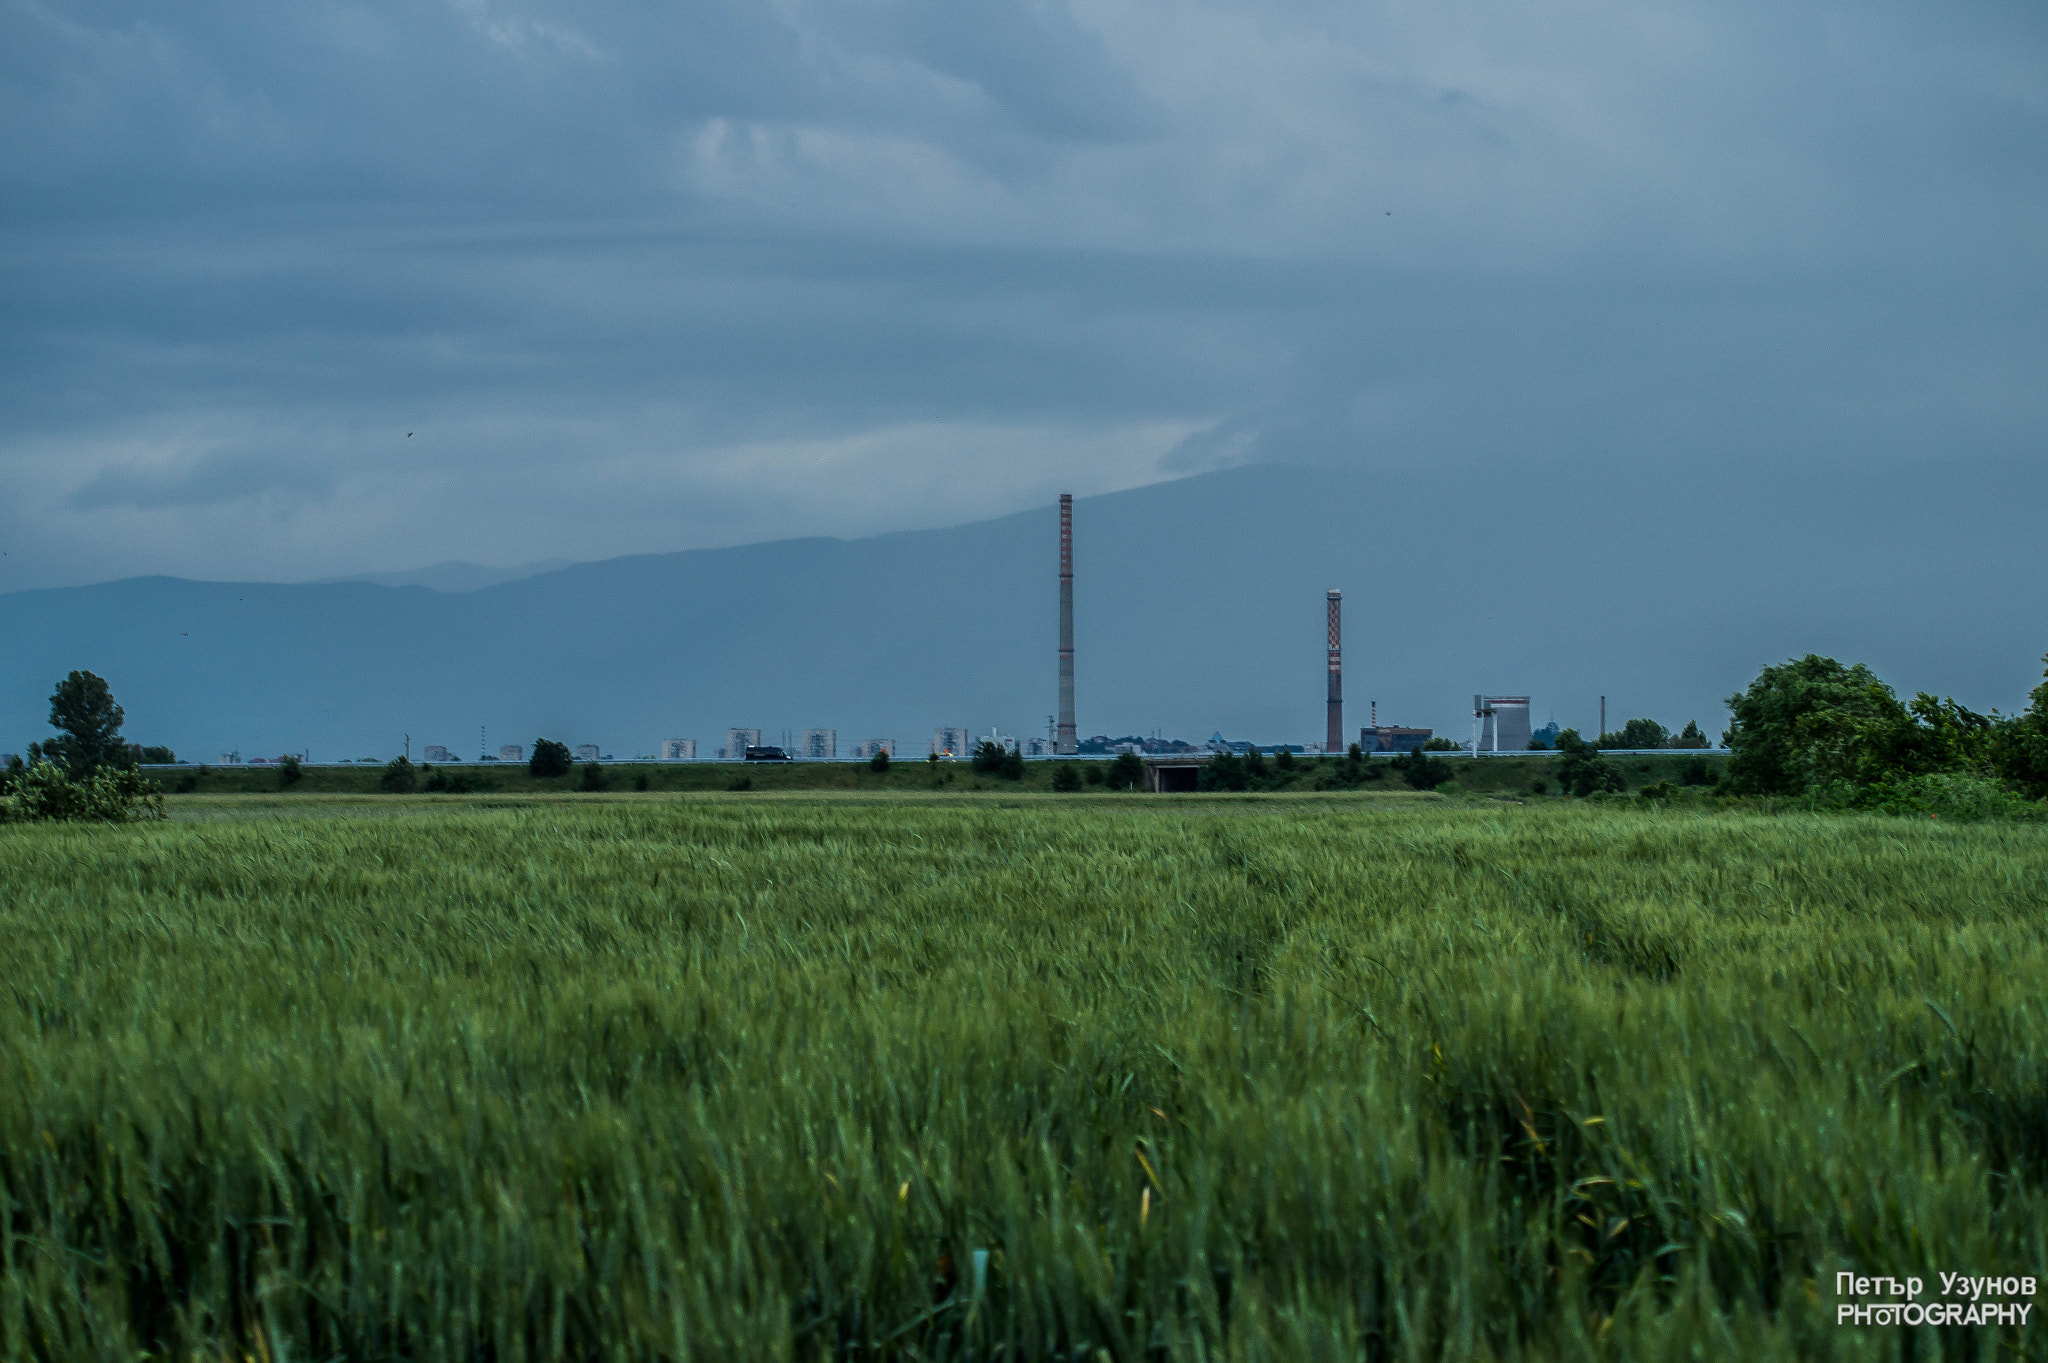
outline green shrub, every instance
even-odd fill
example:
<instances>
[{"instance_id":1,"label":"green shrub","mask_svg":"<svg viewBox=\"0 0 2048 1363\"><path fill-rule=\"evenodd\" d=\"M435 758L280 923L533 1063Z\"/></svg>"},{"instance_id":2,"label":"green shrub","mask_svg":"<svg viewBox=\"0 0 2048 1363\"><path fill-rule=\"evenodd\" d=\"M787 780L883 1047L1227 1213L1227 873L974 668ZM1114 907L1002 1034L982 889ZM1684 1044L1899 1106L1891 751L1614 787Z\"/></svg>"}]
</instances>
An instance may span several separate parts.
<instances>
[{"instance_id":1,"label":"green shrub","mask_svg":"<svg viewBox=\"0 0 2048 1363\"><path fill-rule=\"evenodd\" d=\"M27 767L12 781L8 794L0 800L0 822L74 821L125 822L133 820L160 820L165 817L160 786L129 767L102 767L89 776L75 780L57 763L45 761Z\"/></svg>"},{"instance_id":2,"label":"green shrub","mask_svg":"<svg viewBox=\"0 0 2048 1363\"><path fill-rule=\"evenodd\" d=\"M424 793L447 794L468 794L480 788L483 783L462 772L452 772L423 765L420 770L425 779L420 788Z\"/></svg>"},{"instance_id":3,"label":"green shrub","mask_svg":"<svg viewBox=\"0 0 2048 1363\"><path fill-rule=\"evenodd\" d=\"M1051 784L1054 791L1062 793L1076 792L1081 788L1082 779L1074 763L1060 763L1054 770Z\"/></svg>"},{"instance_id":4,"label":"green shrub","mask_svg":"<svg viewBox=\"0 0 2048 1363\"><path fill-rule=\"evenodd\" d=\"M388 762L379 778L378 789L384 793L399 794L413 793L418 783L418 774L408 758L402 755Z\"/></svg>"},{"instance_id":5,"label":"green shrub","mask_svg":"<svg viewBox=\"0 0 2048 1363\"><path fill-rule=\"evenodd\" d=\"M588 792L596 792L606 790L608 783L607 774L598 762L588 762L583 766L579 789Z\"/></svg>"},{"instance_id":6,"label":"green shrub","mask_svg":"<svg viewBox=\"0 0 2048 1363\"><path fill-rule=\"evenodd\" d=\"M1085 764L1085 781L1091 785L1102 785L1106 780L1104 764L1092 761Z\"/></svg>"},{"instance_id":7,"label":"green shrub","mask_svg":"<svg viewBox=\"0 0 2048 1363\"><path fill-rule=\"evenodd\" d=\"M1432 790L1450 780L1452 768L1445 760L1428 757L1426 749L1399 754L1387 763L1390 768L1400 773L1411 789L1423 791Z\"/></svg>"},{"instance_id":8,"label":"green shrub","mask_svg":"<svg viewBox=\"0 0 2048 1363\"><path fill-rule=\"evenodd\" d=\"M869 769L876 774L885 774L889 769L891 759L889 752L885 749L878 748L869 759Z\"/></svg>"},{"instance_id":9,"label":"green shrub","mask_svg":"<svg viewBox=\"0 0 2048 1363\"><path fill-rule=\"evenodd\" d=\"M1121 754L1110 764L1104 779L1109 789L1114 791L1129 790L1142 785L1145 773L1144 763L1135 753L1127 752Z\"/></svg>"},{"instance_id":10,"label":"green shrub","mask_svg":"<svg viewBox=\"0 0 2048 1363\"><path fill-rule=\"evenodd\" d=\"M280 760L278 774L280 790L288 789L298 784L303 778L304 774L300 760L296 755L286 754Z\"/></svg>"},{"instance_id":11,"label":"green shrub","mask_svg":"<svg viewBox=\"0 0 2048 1363\"><path fill-rule=\"evenodd\" d=\"M641 792L650 791L651 781L648 772L643 769L636 771L633 782L634 790Z\"/></svg>"},{"instance_id":12,"label":"green shrub","mask_svg":"<svg viewBox=\"0 0 2048 1363\"><path fill-rule=\"evenodd\" d=\"M1568 795L1584 798L1603 793L1616 793L1625 789L1625 779L1601 754L1595 746L1587 742L1573 729L1566 729L1558 736L1557 747L1561 755L1555 769L1561 790Z\"/></svg>"}]
</instances>

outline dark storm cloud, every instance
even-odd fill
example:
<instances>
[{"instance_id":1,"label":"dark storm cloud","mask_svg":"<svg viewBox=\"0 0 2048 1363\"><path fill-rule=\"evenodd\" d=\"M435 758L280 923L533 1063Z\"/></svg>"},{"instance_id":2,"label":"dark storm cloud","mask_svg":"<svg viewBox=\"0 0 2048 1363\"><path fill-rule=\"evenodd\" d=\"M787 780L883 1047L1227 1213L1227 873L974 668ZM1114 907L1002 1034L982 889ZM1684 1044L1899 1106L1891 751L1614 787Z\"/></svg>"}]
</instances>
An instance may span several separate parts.
<instances>
[{"instance_id":1,"label":"dark storm cloud","mask_svg":"<svg viewBox=\"0 0 2048 1363\"><path fill-rule=\"evenodd\" d=\"M0 590L145 572L302 578L461 557L493 563L949 523L1073 487L1087 493L1258 459L1403 470L1543 466L1597 498L1616 477L1654 482L1693 505L1739 506L1745 468L1809 468L1816 507L1842 468L2039 457L2044 412L2045 24L2033 6L1594 4L1554 8L1023 0L635 4L564 0L138 6L0 0L0 529L11 545Z\"/></svg>"}]
</instances>

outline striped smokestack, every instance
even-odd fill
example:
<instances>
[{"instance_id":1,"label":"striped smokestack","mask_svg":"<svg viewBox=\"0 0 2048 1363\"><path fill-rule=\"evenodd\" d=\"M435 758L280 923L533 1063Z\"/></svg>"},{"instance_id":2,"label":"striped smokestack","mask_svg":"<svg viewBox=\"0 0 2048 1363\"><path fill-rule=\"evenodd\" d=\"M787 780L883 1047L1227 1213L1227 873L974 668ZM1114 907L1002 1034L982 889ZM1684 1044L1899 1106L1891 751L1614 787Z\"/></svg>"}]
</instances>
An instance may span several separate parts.
<instances>
[{"instance_id":1,"label":"striped smokestack","mask_svg":"<svg viewBox=\"0 0 2048 1363\"><path fill-rule=\"evenodd\" d=\"M1072 536L1072 494L1062 494L1060 498L1059 646L1058 709L1055 749L1058 754L1075 754L1078 748L1075 717L1074 682Z\"/></svg>"},{"instance_id":2,"label":"striped smokestack","mask_svg":"<svg viewBox=\"0 0 2048 1363\"><path fill-rule=\"evenodd\" d=\"M1344 752L1341 687L1341 591L1332 588L1327 594L1328 650L1327 664L1328 680L1326 740L1323 751L1334 754Z\"/></svg>"}]
</instances>

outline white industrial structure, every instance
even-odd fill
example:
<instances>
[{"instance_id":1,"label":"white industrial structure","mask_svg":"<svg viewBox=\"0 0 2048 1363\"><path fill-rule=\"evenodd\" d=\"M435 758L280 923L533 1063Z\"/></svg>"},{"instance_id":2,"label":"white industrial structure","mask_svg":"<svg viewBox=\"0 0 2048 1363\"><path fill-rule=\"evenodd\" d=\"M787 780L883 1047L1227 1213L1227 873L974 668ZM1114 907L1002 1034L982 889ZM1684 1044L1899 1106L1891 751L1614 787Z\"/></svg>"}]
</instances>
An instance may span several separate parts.
<instances>
[{"instance_id":1,"label":"white industrial structure","mask_svg":"<svg viewBox=\"0 0 2048 1363\"><path fill-rule=\"evenodd\" d=\"M961 757L971 753L971 740L968 730L963 727L940 727L935 729L929 750L931 754L946 757Z\"/></svg>"},{"instance_id":2,"label":"white industrial structure","mask_svg":"<svg viewBox=\"0 0 2048 1363\"><path fill-rule=\"evenodd\" d=\"M804 760L837 760L837 735L835 729L814 728L805 730L802 737L801 755Z\"/></svg>"},{"instance_id":3,"label":"white industrial structure","mask_svg":"<svg viewBox=\"0 0 2048 1363\"><path fill-rule=\"evenodd\" d=\"M507 744L501 746L498 753L499 760L505 762L522 762L526 760L525 747L519 744Z\"/></svg>"},{"instance_id":4,"label":"white industrial structure","mask_svg":"<svg viewBox=\"0 0 2048 1363\"><path fill-rule=\"evenodd\" d=\"M896 752L896 739L873 738L862 742L855 743L852 748L852 757L857 760L873 758L877 752L886 752L893 758Z\"/></svg>"},{"instance_id":5,"label":"white industrial structure","mask_svg":"<svg viewBox=\"0 0 2048 1363\"><path fill-rule=\"evenodd\" d=\"M1519 753L1527 750L1531 739L1529 696L1474 696L1474 753Z\"/></svg>"},{"instance_id":6,"label":"white industrial structure","mask_svg":"<svg viewBox=\"0 0 2048 1363\"><path fill-rule=\"evenodd\" d=\"M594 744L581 744L575 750L575 760L593 762L599 760L600 754L599 746Z\"/></svg>"},{"instance_id":7,"label":"white industrial structure","mask_svg":"<svg viewBox=\"0 0 2048 1363\"><path fill-rule=\"evenodd\" d=\"M696 739L666 738L661 741L658 750L659 758L664 761L695 760L697 747Z\"/></svg>"},{"instance_id":8,"label":"white industrial structure","mask_svg":"<svg viewBox=\"0 0 2048 1363\"><path fill-rule=\"evenodd\" d=\"M720 755L730 760L739 760L744 758L748 747L760 747L762 731L757 728L729 728L726 732L726 743Z\"/></svg>"}]
</instances>

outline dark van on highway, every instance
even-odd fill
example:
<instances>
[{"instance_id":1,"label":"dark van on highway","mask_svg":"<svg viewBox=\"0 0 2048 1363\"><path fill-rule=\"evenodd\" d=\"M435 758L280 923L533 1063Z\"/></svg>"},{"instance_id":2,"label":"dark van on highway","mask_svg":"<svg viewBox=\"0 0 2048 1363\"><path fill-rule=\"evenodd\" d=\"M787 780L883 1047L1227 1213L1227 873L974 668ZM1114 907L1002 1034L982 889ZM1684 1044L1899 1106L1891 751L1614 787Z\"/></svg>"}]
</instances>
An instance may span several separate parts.
<instances>
[{"instance_id":1,"label":"dark van on highway","mask_svg":"<svg viewBox=\"0 0 2048 1363\"><path fill-rule=\"evenodd\" d=\"M789 761L793 759L780 747L773 746L747 746L744 751L744 760L749 761Z\"/></svg>"}]
</instances>

